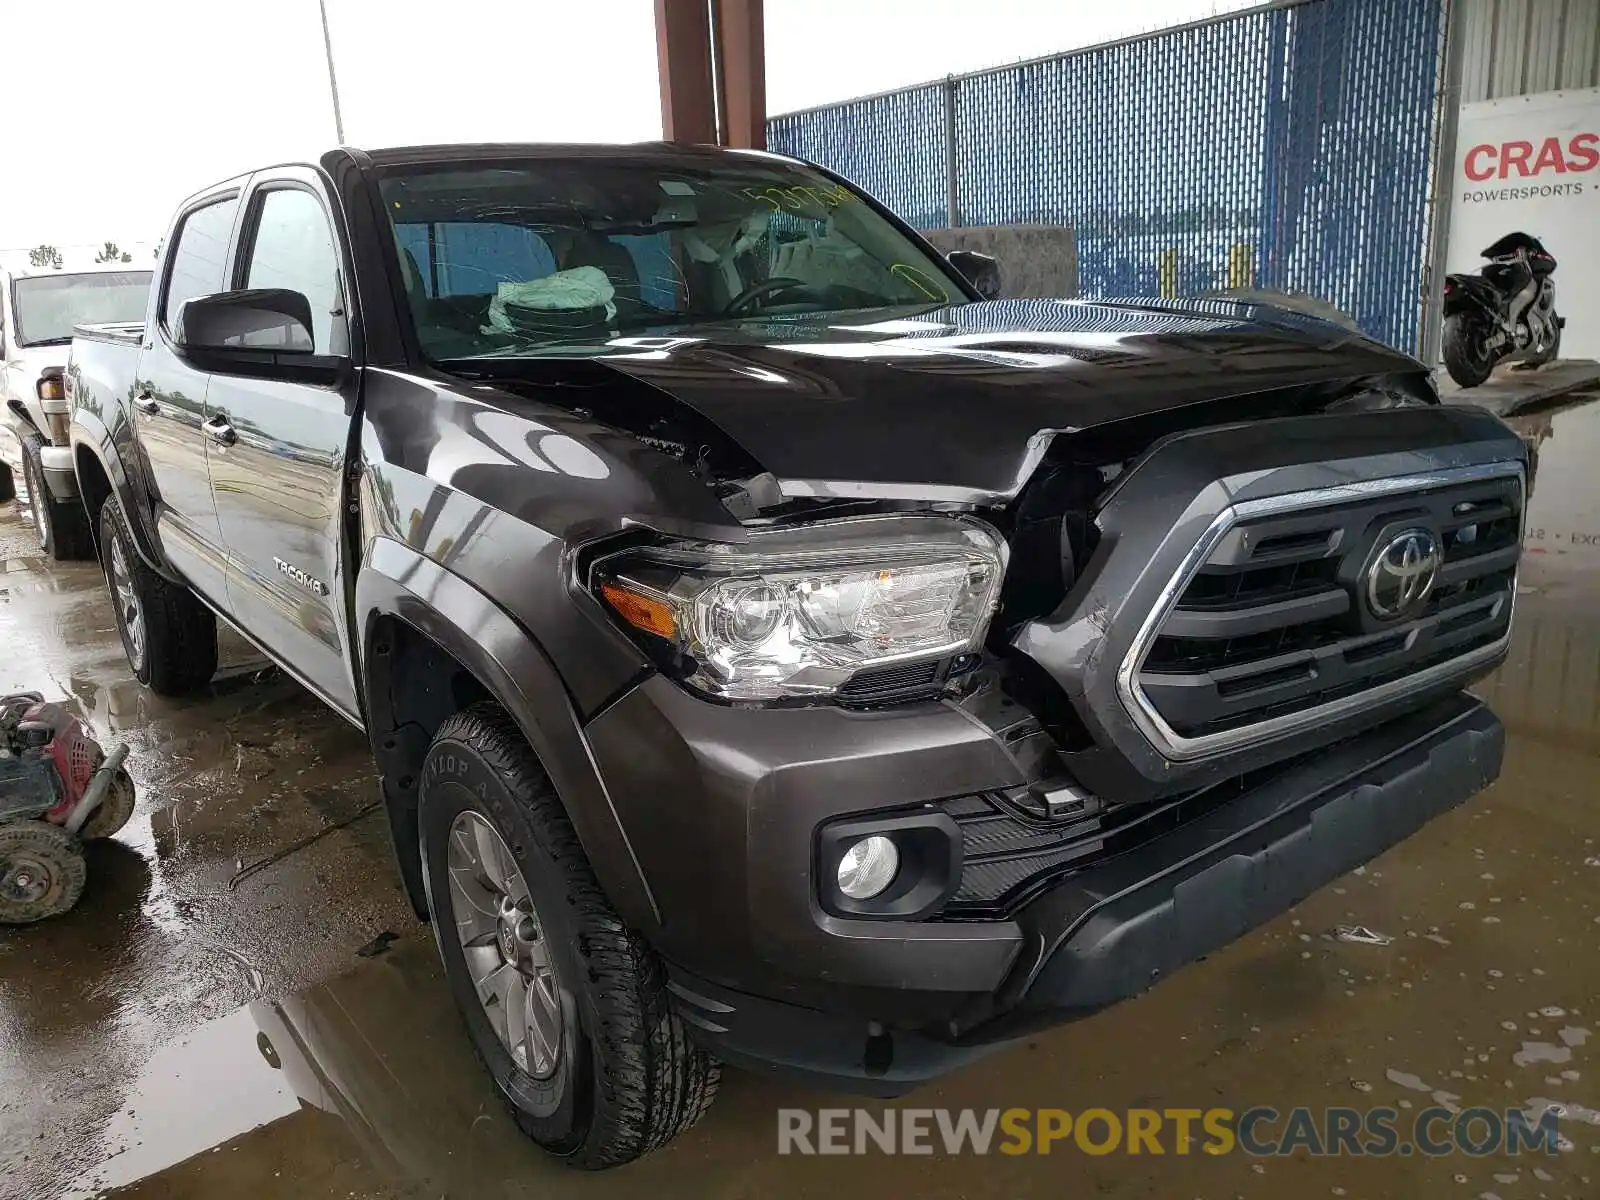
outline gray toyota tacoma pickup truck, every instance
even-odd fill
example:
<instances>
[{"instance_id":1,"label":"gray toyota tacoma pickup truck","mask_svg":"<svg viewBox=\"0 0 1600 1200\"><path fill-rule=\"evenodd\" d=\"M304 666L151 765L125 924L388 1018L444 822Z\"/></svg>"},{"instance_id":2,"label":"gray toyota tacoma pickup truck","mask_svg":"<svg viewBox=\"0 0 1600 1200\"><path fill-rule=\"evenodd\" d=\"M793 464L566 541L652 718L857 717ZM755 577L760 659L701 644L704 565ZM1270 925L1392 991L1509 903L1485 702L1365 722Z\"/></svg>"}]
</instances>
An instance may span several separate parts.
<instances>
[{"instance_id":1,"label":"gray toyota tacoma pickup truck","mask_svg":"<svg viewBox=\"0 0 1600 1200\"><path fill-rule=\"evenodd\" d=\"M725 1060L892 1095L1024 1034L1135 995L1385 849L1496 778L1504 741L1498 720L1465 688L1502 660L1510 633L1526 483L1523 442L1487 413L1441 407L1420 364L1342 327L1232 302L1107 303L994 299L992 262L970 254L945 258L872 199L825 170L775 156L695 148L496 145L337 151L218 184L182 204L167 235L144 324L79 330L66 375L75 463L133 672L159 693L199 688L214 674L218 614L371 739L401 874L419 915L432 919L450 989L496 1086L531 1137L577 1166L614 1166L659 1146L706 1111Z\"/></svg>"}]
</instances>

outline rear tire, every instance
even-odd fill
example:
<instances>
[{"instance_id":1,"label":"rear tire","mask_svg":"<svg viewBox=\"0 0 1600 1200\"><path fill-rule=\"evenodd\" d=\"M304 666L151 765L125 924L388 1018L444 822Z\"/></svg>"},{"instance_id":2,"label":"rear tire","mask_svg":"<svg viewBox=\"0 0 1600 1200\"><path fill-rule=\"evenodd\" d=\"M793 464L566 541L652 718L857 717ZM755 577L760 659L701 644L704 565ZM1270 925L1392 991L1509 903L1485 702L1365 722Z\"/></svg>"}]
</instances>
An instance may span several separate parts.
<instances>
[{"instance_id":1,"label":"rear tire","mask_svg":"<svg viewBox=\"0 0 1600 1200\"><path fill-rule=\"evenodd\" d=\"M138 553L117 499L107 499L100 515L100 549L119 631L130 666L136 678L159 695L180 696L208 683L216 671L218 658L215 616L187 587L167 581L148 567Z\"/></svg>"},{"instance_id":2,"label":"rear tire","mask_svg":"<svg viewBox=\"0 0 1600 1200\"><path fill-rule=\"evenodd\" d=\"M24 478L30 510L27 516L45 555L58 561L93 559L94 555L89 519L81 500L56 501L50 493L44 477L41 452L44 442L36 435L30 435L21 441ZM18 511L21 516L21 502L18 498Z\"/></svg>"},{"instance_id":3,"label":"rear tire","mask_svg":"<svg viewBox=\"0 0 1600 1200\"><path fill-rule=\"evenodd\" d=\"M713 1101L720 1077L717 1061L690 1041L686 1027L669 1004L663 967L649 947L622 922L602 892L559 799L516 725L497 705L482 702L446 720L433 741L421 773L420 817L423 865L434 926L448 981L473 1045L519 1126L542 1147L578 1169L620 1166L656 1149L697 1122ZM509 994L489 980L519 969L518 921L530 921L535 957ZM532 998L545 963L552 968L557 1003L516 1002L516 985ZM525 1012L522 1024L503 1037L508 1012Z\"/></svg>"},{"instance_id":4,"label":"rear tire","mask_svg":"<svg viewBox=\"0 0 1600 1200\"><path fill-rule=\"evenodd\" d=\"M0 503L14 498L15 492L12 472L10 466L4 462L0 462Z\"/></svg>"},{"instance_id":5,"label":"rear tire","mask_svg":"<svg viewBox=\"0 0 1600 1200\"><path fill-rule=\"evenodd\" d=\"M1478 386L1488 379L1495 361L1493 356L1484 348L1473 321L1464 315L1458 314L1446 318L1442 343L1442 356L1448 372L1453 380L1463 389Z\"/></svg>"},{"instance_id":6,"label":"rear tire","mask_svg":"<svg viewBox=\"0 0 1600 1200\"><path fill-rule=\"evenodd\" d=\"M134 783L126 771L119 768L113 777L101 804L91 814L81 829L79 835L84 842L110 838L122 829L132 817L136 806L136 791Z\"/></svg>"},{"instance_id":7,"label":"rear tire","mask_svg":"<svg viewBox=\"0 0 1600 1200\"><path fill-rule=\"evenodd\" d=\"M88 873L80 843L62 828L39 820L22 820L0 825L0 924L16 925L33 923L69 912L82 896Z\"/></svg>"}]
</instances>

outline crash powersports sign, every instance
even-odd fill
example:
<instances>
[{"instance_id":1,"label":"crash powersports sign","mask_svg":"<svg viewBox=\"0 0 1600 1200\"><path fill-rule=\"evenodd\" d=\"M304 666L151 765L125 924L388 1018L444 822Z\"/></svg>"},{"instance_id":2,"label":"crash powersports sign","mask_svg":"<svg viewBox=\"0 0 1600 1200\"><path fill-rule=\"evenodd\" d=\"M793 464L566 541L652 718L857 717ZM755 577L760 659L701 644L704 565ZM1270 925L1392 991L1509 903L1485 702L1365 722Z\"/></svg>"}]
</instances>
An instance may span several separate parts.
<instances>
[{"instance_id":1,"label":"crash powersports sign","mask_svg":"<svg viewBox=\"0 0 1600 1200\"><path fill-rule=\"evenodd\" d=\"M1454 203L1452 209L1446 272L1474 273L1483 265L1482 252L1510 234L1523 233L1537 239L1562 267L1556 275L1557 309L1566 319L1560 349L1561 358L1600 358L1600 275L1592 270L1595 233L1600 229L1600 88L1511 97L1462 106L1456 152Z\"/></svg>"}]
</instances>

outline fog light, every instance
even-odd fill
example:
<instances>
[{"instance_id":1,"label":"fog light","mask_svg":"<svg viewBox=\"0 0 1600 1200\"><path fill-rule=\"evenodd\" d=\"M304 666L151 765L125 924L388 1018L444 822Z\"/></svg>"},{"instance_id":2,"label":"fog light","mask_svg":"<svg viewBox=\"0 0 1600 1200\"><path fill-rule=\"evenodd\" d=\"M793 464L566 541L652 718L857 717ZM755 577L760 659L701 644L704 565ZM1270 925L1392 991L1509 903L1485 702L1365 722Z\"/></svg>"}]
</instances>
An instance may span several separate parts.
<instances>
[{"instance_id":1,"label":"fog light","mask_svg":"<svg viewBox=\"0 0 1600 1200\"><path fill-rule=\"evenodd\" d=\"M899 867L899 853L892 839L881 835L872 835L854 843L845 851L840 860L837 873L838 886L844 895L853 900L866 900L881 894L893 882Z\"/></svg>"}]
</instances>

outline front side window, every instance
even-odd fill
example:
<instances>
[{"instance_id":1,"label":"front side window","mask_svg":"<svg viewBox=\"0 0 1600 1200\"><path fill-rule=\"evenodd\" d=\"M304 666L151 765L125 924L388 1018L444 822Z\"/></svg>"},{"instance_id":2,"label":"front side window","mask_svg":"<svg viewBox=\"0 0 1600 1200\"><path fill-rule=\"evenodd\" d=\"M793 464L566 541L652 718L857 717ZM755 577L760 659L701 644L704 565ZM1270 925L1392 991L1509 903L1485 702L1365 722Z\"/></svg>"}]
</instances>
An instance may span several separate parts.
<instances>
[{"instance_id":1,"label":"front side window","mask_svg":"<svg viewBox=\"0 0 1600 1200\"><path fill-rule=\"evenodd\" d=\"M56 274L15 279L12 302L19 344L26 347L70 342L74 325L137 322L143 320L152 273L148 271L116 271L75 274Z\"/></svg>"},{"instance_id":2,"label":"front side window","mask_svg":"<svg viewBox=\"0 0 1600 1200\"><path fill-rule=\"evenodd\" d=\"M323 354L332 352L334 313L340 309L338 258L329 222L319 201L311 193L295 188L269 190L262 198L244 286L249 289L283 289L303 294L310 303L312 346L291 347Z\"/></svg>"},{"instance_id":3,"label":"front side window","mask_svg":"<svg viewBox=\"0 0 1600 1200\"><path fill-rule=\"evenodd\" d=\"M192 298L214 294L223 290L227 250L238 205L238 197L230 197L193 211L186 216L176 234L161 315L163 326L171 327L182 305Z\"/></svg>"},{"instance_id":4,"label":"front side window","mask_svg":"<svg viewBox=\"0 0 1600 1200\"><path fill-rule=\"evenodd\" d=\"M750 160L705 166L550 158L516 162L388 169L379 184L414 328L424 355L435 360L545 353L599 353L618 335L680 334L693 324L902 306L933 306L967 298L944 264L908 238L852 190L802 165Z\"/></svg>"}]
</instances>

